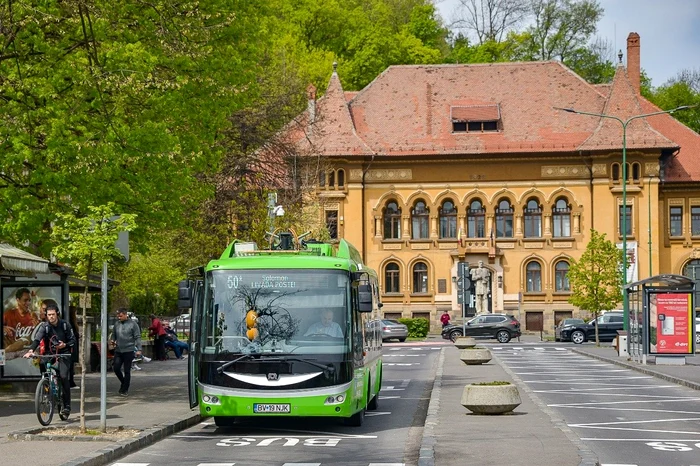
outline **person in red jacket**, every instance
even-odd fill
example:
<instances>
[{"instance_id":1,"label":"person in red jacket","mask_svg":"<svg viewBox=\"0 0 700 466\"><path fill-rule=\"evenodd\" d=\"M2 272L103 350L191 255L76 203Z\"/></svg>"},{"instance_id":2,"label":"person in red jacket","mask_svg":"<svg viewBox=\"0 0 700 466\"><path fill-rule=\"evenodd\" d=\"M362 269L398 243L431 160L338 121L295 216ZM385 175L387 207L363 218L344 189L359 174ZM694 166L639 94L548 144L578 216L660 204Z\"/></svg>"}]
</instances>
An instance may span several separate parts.
<instances>
[{"instance_id":1,"label":"person in red jacket","mask_svg":"<svg viewBox=\"0 0 700 466\"><path fill-rule=\"evenodd\" d=\"M160 320L155 314L151 314L150 316L152 323L149 329L149 336L154 338L154 358L160 361L166 360L165 343L165 337L166 333L164 328Z\"/></svg>"},{"instance_id":2,"label":"person in red jacket","mask_svg":"<svg viewBox=\"0 0 700 466\"><path fill-rule=\"evenodd\" d=\"M447 310L446 309L442 315L441 314L440 320L442 324L443 327L448 326L450 322L450 318L449 314Z\"/></svg>"}]
</instances>

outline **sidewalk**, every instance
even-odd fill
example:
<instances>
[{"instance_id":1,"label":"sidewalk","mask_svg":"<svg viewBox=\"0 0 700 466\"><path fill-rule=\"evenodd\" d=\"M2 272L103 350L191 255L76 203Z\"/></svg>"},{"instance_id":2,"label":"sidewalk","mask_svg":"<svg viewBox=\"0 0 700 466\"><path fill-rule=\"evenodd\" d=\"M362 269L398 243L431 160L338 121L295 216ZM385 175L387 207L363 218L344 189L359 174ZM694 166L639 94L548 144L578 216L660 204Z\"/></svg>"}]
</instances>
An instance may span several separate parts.
<instances>
[{"instance_id":1,"label":"sidewalk","mask_svg":"<svg viewBox=\"0 0 700 466\"><path fill-rule=\"evenodd\" d=\"M0 456L3 464L23 464L36 458L37 450L51 448L52 464L77 465L103 465L131 451L135 451L199 421L198 411L190 411L187 390L187 360L169 360L160 362L141 363L142 371L132 371L132 380L128 399L116 395L120 384L113 373L107 373L107 428L120 427L142 430L141 435L123 440L74 440L66 439L59 444L36 441L47 439L25 434L40 427L34 409L33 393L19 394L0 394ZM86 376L87 393L85 406L87 428L99 430L100 418L100 373L93 373ZM70 426L79 426L80 389L72 389L71 394L73 411L69 420ZM56 414L52 426L65 426ZM80 384L78 373L75 381ZM17 437L31 440L16 440Z\"/></svg>"}]
</instances>

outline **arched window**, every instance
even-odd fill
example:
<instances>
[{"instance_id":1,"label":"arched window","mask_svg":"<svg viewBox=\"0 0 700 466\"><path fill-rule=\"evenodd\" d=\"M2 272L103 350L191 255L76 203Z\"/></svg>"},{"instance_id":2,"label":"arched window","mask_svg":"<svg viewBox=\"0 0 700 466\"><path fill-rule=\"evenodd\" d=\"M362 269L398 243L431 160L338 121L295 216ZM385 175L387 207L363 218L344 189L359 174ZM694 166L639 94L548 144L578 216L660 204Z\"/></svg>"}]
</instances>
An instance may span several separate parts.
<instances>
[{"instance_id":1,"label":"arched window","mask_svg":"<svg viewBox=\"0 0 700 466\"><path fill-rule=\"evenodd\" d=\"M561 260L556 263L555 268L555 291L562 292L566 292L570 291L570 288L568 276L569 266L568 262Z\"/></svg>"},{"instance_id":2,"label":"arched window","mask_svg":"<svg viewBox=\"0 0 700 466\"><path fill-rule=\"evenodd\" d=\"M525 222L524 235L525 238L538 238L542 236L542 209L536 198L530 198L527 202L524 212L524 224Z\"/></svg>"},{"instance_id":3,"label":"arched window","mask_svg":"<svg viewBox=\"0 0 700 466\"><path fill-rule=\"evenodd\" d=\"M319 171L318 176L319 187L324 188L326 185L326 173L324 170L320 170L322 171Z\"/></svg>"},{"instance_id":4,"label":"arched window","mask_svg":"<svg viewBox=\"0 0 700 466\"><path fill-rule=\"evenodd\" d=\"M613 183L619 183L621 175L620 174L620 165L616 163L613 163L611 168L612 174L612 179Z\"/></svg>"},{"instance_id":5,"label":"arched window","mask_svg":"<svg viewBox=\"0 0 700 466\"><path fill-rule=\"evenodd\" d=\"M424 201L420 200L415 203L415 204L411 212L412 222L412 239L429 239L429 212Z\"/></svg>"},{"instance_id":6,"label":"arched window","mask_svg":"<svg viewBox=\"0 0 700 466\"><path fill-rule=\"evenodd\" d=\"M413 293L428 293L428 270L427 265L423 262L417 262L413 267Z\"/></svg>"},{"instance_id":7,"label":"arched window","mask_svg":"<svg viewBox=\"0 0 700 466\"><path fill-rule=\"evenodd\" d=\"M390 201L386 206L384 213L384 239L400 239L401 235L400 229L401 219L401 210L395 201Z\"/></svg>"},{"instance_id":8,"label":"arched window","mask_svg":"<svg viewBox=\"0 0 700 466\"><path fill-rule=\"evenodd\" d=\"M335 186L335 172L333 171L329 171L328 174L328 184L329 188L334 188Z\"/></svg>"},{"instance_id":9,"label":"arched window","mask_svg":"<svg viewBox=\"0 0 700 466\"><path fill-rule=\"evenodd\" d=\"M554 237L571 237L571 209L566 198L558 198L552 211L553 233Z\"/></svg>"},{"instance_id":10,"label":"arched window","mask_svg":"<svg viewBox=\"0 0 700 466\"><path fill-rule=\"evenodd\" d=\"M454 204L451 200L445 200L442 204L439 210L440 238L457 238L457 210Z\"/></svg>"},{"instance_id":11,"label":"arched window","mask_svg":"<svg viewBox=\"0 0 700 466\"><path fill-rule=\"evenodd\" d=\"M690 261L684 266L683 271L683 275L691 279L695 282L695 299L694 299L696 308L698 307L698 303L700 303L700 259L695 259Z\"/></svg>"},{"instance_id":12,"label":"arched window","mask_svg":"<svg viewBox=\"0 0 700 466\"><path fill-rule=\"evenodd\" d=\"M485 209L480 200L472 200L467 215L467 236L470 238L481 238L485 237Z\"/></svg>"},{"instance_id":13,"label":"arched window","mask_svg":"<svg viewBox=\"0 0 700 466\"><path fill-rule=\"evenodd\" d=\"M386 265L385 270L385 293L400 293L400 279L399 266L396 262L391 262Z\"/></svg>"},{"instance_id":14,"label":"arched window","mask_svg":"<svg viewBox=\"0 0 700 466\"><path fill-rule=\"evenodd\" d=\"M526 284L528 292L541 292L542 288L541 283L541 265L536 261L530 261L526 266Z\"/></svg>"},{"instance_id":15,"label":"arched window","mask_svg":"<svg viewBox=\"0 0 700 466\"><path fill-rule=\"evenodd\" d=\"M640 163L636 162L632 164L632 180L637 184L640 180L641 171L641 167Z\"/></svg>"},{"instance_id":16,"label":"arched window","mask_svg":"<svg viewBox=\"0 0 700 466\"><path fill-rule=\"evenodd\" d=\"M345 185L344 180L344 170L341 169L337 171L337 181L338 187L342 189Z\"/></svg>"},{"instance_id":17,"label":"arched window","mask_svg":"<svg viewBox=\"0 0 700 466\"><path fill-rule=\"evenodd\" d=\"M499 201L496 211L496 238L513 238L513 208L509 200L503 199Z\"/></svg>"}]
</instances>

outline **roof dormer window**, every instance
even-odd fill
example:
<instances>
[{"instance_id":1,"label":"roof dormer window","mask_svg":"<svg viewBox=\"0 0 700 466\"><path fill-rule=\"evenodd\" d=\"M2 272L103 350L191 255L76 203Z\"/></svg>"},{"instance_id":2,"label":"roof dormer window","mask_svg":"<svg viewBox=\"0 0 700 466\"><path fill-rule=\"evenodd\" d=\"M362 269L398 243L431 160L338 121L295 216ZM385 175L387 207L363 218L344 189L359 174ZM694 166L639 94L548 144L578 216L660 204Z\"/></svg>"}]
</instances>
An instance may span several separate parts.
<instances>
[{"instance_id":1,"label":"roof dormer window","mask_svg":"<svg viewBox=\"0 0 700 466\"><path fill-rule=\"evenodd\" d=\"M500 109L499 105L474 105L470 106L452 106L451 111L452 131L456 133L459 132L495 132L499 131Z\"/></svg>"}]
</instances>

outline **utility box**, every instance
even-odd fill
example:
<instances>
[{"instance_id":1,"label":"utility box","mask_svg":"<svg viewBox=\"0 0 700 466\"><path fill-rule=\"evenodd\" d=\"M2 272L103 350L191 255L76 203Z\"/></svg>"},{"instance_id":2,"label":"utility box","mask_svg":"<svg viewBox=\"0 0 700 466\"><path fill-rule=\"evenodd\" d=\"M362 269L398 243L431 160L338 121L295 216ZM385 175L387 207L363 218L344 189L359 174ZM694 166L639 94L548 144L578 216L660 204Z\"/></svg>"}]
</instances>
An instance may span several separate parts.
<instances>
[{"instance_id":1,"label":"utility box","mask_svg":"<svg viewBox=\"0 0 700 466\"><path fill-rule=\"evenodd\" d=\"M618 335L616 337L615 344L618 354L618 356L623 357L629 357L627 341L628 340L628 336L626 331L618 331Z\"/></svg>"}]
</instances>

